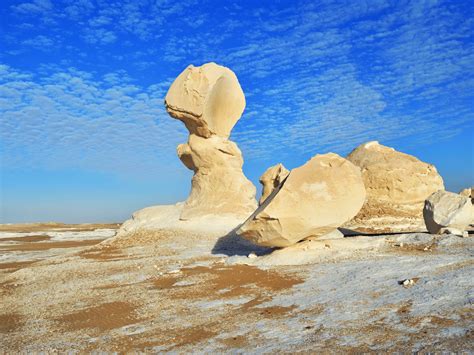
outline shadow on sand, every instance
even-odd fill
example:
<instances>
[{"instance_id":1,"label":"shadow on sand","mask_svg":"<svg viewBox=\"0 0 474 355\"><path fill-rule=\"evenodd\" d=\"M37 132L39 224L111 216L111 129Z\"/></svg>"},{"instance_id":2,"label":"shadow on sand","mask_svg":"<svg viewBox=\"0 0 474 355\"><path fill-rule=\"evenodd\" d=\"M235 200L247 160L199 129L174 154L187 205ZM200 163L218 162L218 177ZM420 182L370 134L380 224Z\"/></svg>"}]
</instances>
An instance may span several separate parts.
<instances>
[{"instance_id":1,"label":"shadow on sand","mask_svg":"<svg viewBox=\"0 0 474 355\"><path fill-rule=\"evenodd\" d=\"M212 250L212 254L223 254L229 256L247 256L251 253L254 253L258 256L266 255L272 252L275 248L264 247L258 246L243 238L239 236L236 232L240 226L238 226L226 235L218 239Z\"/></svg>"}]
</instances>

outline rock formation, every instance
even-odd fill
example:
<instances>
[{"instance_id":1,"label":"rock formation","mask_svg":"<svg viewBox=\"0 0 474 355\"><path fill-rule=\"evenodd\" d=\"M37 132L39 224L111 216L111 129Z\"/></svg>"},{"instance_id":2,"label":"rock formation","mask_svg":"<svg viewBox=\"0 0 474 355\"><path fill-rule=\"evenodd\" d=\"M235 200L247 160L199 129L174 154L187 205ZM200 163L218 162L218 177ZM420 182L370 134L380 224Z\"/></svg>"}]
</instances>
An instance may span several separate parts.
<instances>
[{"instance_id":1,"label":"rock formation","mask_svg":"<svg viewBox=\"0 0 474 355\"><path fill-rule=\"evenodd\" d=\"M357 214L364 202L366 194L360 170L347 160L333 153L315 156L302 166L292 170L287 177L259 207L239 229L237 233L247 239L259 245L274 247L285 247L309 237L317 237L322 236L334 230Z\"/></svg>"},{"instance_id":2,"label":"rock formation","mask_svg":"<svg viewBox=\"0 0 474 355\"><path fill-rule=\"evenodd\" d=\"M470 187L472 188L468 188L461 190L459 194L466 197L470 198L472 203L474 204L474 187Z\"/></svg>"},{"instance_id":3,"label":"rock formation","mask_svg":"<svg viewBox=\"0 0 474 355\"><path fill-rule=\"evenodd\" d=\"M412 156L402 153L373 141L361 145L351 152L346 159L361 168L362 174L367 192L367 201L354 219L343 227L365 232L393 232L416 231L424 230L424 225L422 215L424 200L435 191L444 190L443 180L434 166L423 162Z\"/></svg>"},{"instance_id":4,"label":"rock formation","mask_svg":"<svg viewBox=\"0 0 474 355\"><path fill-rule=\"evenodd\" d=\"M188 129L190 134L187 144L180 144L177 149L179 157L185 166L194 171L191 192L181 212L180 219L185 220L208 215L233 215L245 218L256 209L255 187L245 176L242 171L243 160L241 152L235 143L228 139L232 129L241 116L245 106L245 97L235 74L228 68L212 63L207 63L200 67L188 66L177 78L170 87L165 99L165 105L168 112L171 116L182 121Z\"/></svg>"},{"instance_id":5,"label":"rock formation","mask_svg":"<svg viewBox=\"0 0 474 355\"><path fill-rule=\"evenodd\" d=\"M472 212L473 214L472 203L469 197L441 190L434 193L426 199L423 211L423 215L426 226L428 230L431 234L439 234L446 233L462 235L472 220Z\"/></svg>"},{"instance_id":6,"label":"rock formation","mask_svg":"<svg viewBox=\"0 0 474 355\"><path fill-rule=\"evenodd\" d=\"M280 163L267 169L262 175L259 180L262 185L262 194L259 202L260 206L265 200L281 183L288 175L289 171Z\"/></svg>"}]
</instances>

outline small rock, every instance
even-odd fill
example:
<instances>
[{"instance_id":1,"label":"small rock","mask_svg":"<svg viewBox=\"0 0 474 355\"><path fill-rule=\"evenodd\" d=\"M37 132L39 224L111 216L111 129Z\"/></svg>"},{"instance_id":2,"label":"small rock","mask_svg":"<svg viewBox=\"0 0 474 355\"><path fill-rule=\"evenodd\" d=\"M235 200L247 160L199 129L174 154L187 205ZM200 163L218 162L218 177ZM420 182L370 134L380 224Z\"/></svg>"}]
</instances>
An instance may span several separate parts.
<instances>
[{"instance_id":1,"label":"small rock","mask_svg":"<svg viewBox=\"0 0 474 355\"><path fill-rule=\"evenodd\" d=\"M174 269L172 270L167 272L167 274L176 274L181 272L181 270L179 269Z\"/></svg>"},{"instance_id":2,"label":"small rock","mask_svg":"<svg viewBox=\"0 0 474 355\"><path fill-rule=\"evenodd\" d=\"M253 252L251 252L248 256L248 258L257 258L257 255Z\"/></svg>"},{"instance_id":3,"label":"small rock","mask_svg":"<svg viewBox=\"0 0 474 355\"><path fill-rule=\"evenodd\" d=\"M264 173L260 178L259 181L262 185L262 195L259 202L260 206L266 199L283 181L289 174L289 171L280 163L267 169Z\"/></svg>"},{"instance_id":4,"label":"small rock","mask_svg":"<svg viewBox=\"0 0 474 355\"><path fill-rule=\"evenodd\" d=\"M399 280L399 284L405 287L406 288L410 287L415 285L419 279L420 278L413 278L411 279L407 279L400 281Z\"/></svg>"}]
</instances>

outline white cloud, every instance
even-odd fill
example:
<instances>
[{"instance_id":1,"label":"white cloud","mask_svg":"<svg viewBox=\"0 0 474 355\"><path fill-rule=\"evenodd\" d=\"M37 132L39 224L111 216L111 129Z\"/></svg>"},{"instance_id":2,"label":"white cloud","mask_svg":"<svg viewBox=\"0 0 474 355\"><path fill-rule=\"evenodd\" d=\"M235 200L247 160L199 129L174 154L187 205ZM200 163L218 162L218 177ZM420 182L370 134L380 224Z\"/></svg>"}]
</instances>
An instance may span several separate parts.
<instances>
[{"instance_id":1,"label":"white cloud","mask_svg":"<svg viewBox=\"0 0 474 355\"><path fill-rule=\"evenodd\" d=\"M185 142L187 134L181 123L170 118L166 113L163 106L163 90L160 85L144 88L114 80L110 81L93 80L87 74L71 70L41 78L19 72L6 66L1 66L0 101L1 123L1 134L4 152L3 163L11 168L19 168L31 166L46 168L82 168L88 170L106 171L137 177L142 176L144 171L155 174L164 173L185 173L175 153L176 146L180 143ZM113 72L108 77L115 77Z\"/></svg>"},{"instance_id":2,"label":"white cloud","mask_svg":"<svg viewBox=\"0 0 474 355\"><path fill-rule=\"evenodd\" d=\"M53 8L53 4L48 0L35 0L31 2L25 2L12 7L13 11L17 12L17 13L29 15L34 15L40 13L46 13L50 12Z\"/></svg>"}]
</instances>

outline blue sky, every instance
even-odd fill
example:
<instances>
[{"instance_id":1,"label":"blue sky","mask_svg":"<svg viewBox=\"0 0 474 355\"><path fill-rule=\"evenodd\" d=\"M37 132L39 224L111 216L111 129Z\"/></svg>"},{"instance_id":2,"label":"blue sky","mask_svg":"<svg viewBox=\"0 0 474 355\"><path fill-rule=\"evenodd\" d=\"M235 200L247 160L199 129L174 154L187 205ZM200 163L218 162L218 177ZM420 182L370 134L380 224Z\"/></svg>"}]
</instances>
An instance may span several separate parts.
<instances>
[{"instance_id":1,"label":"blue sky","mask_svg":"<svg viewBox=\"0 0 474 355\"><path fill-rule=\"evenodd\" d=\"M171 82L189 64L199 65L211 61L227 66L236 72L247 98L247 108L231 135L244 153L246 175L257 185L259 176L268 166L281 162L289 168L297 167L315 154L332 151L344 155L365 141L376 140L436 165L449 190L456 191L474 183L474 21L472 1L197 1L181 1L3 0L1 4L0 63L0 84L1 222L52 221L77 222L122 221L138 208L184 200L189 192L191 174L176 157L176 146L186 141L188 133L181 122L171 119L164 110L163 98Z\"/></svg>"}]
</instances>

